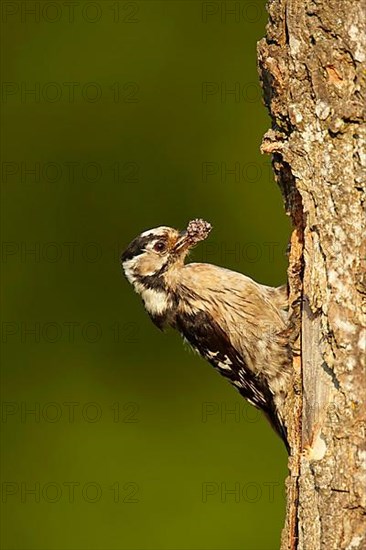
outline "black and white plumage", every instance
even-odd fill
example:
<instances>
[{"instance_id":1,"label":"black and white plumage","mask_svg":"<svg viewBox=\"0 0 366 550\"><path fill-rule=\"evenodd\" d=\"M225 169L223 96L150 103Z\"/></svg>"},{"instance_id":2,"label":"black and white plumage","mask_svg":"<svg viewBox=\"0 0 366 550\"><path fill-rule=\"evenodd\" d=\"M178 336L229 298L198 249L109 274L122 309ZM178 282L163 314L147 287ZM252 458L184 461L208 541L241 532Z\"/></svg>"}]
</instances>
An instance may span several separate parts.
<instances>
[{"instance_id":1,"label":"black and white plumage","mask_svg":"<svg viewBox=\"0 0 366 550\"><path fill-rule=\"evenodd\" d=\"M196 351L210 363L238 389L242 396L264 412L287 446L286 429L282 412L290 380L290 358L288 340L286 335L287 305L287 292L285 287L274 288L258 284L247 276L214 265L202 263L183 263L190 249L208 236L212 226L203 220L192 220L184 232L164 226L146 231L131 242L121 257L122 267L127 278L142 299L145 307L153 322L161 329L167 325L177 329Z\"/></svg>"}]
</instances>

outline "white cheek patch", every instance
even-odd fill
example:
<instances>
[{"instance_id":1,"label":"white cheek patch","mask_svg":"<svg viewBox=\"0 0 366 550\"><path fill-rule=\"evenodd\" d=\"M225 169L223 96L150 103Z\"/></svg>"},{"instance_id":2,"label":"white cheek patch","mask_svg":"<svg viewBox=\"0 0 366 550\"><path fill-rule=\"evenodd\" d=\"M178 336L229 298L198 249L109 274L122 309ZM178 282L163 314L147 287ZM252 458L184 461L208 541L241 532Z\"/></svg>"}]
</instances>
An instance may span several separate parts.
<instances>
[{"instance_id":1,"label":"white cheek patch","mask_svg":"<svg viewBox=\"0 0 366 550\"><path fill-rule=\"evenodd\" d=\"M150 313L154 315L160 315L165 313L169 306L169 301L165 292L152 289L145 289L141 288L140 292L146 309Z\"/></svg>"},{"instance_id":2,"label":"white cheek patch","mask_svg":"<svg viewBox=\"0 0 366 550\"><path fill-rule=\"evenodd\" d=\"M151 252L149 256L143 258L141 254L127 261L123 262L122 266L127 279L132 284L134 284L137 278L136 275L144 276L153 276L164 264L165 260L156 255L151 255Z\"/></svg>"},{"instance_id":3,"label":"white cheek patch","mask_svg":"<svg viewBox=\"0 0 366 550\"><path fill-rule=\"evenodd\" d=\"M153 269L145 271L144 270L143 275L145 277L152 276L156 273L156 269L151 268Z\"/></svg>"},{"instance_id":4,"label":"white cheek patch","mask_svg":"<svg viewBox=\"0 0 366 550\"><path fill-rule=\"evenodd\" d=\"M160 256L156 253L152 251L148 251L140 256L140 260L138 264L138 272L140 276L145 277L154 276L164 265L166 261L166 258Z\"/></svg>"},{"instance_id":5,"label":"white cheek patch","mask_svg":"<svg viewBox=\"0 0 366 550\"><path fill-rule=\"evenodd\" d=\"M127 279L132 284L135 282L136 278L135 274L135 270L137 259L138 258L133 258L124 262L123 262L122 266Z\"/></svg>"}]
</instances>

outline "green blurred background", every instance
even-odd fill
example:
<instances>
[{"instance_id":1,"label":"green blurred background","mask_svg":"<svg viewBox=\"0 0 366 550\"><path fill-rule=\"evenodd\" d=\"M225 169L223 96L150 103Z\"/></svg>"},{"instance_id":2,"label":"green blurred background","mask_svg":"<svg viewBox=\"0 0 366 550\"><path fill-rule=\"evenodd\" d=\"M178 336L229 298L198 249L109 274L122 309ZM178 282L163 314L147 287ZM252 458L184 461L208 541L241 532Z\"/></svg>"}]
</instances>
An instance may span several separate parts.
<instances>
[{"instance_id":1,"label":"green blurred background","mask_svg":"<svg viewBox=\"0 0 366 550\"><path fill-rule=\"evenodd\" d=\"M131 239L145 229L159 225L185 226L188 220L199 215L215 226L209 241L196 249L192 257L241 271L263 283L277 285L285 282L289 223L285 217L281 197L271 175L270 160L258 154L261 137L271 123L261 99L256 66L256 42L264 35L266 16L264 1L216 2L151 0L132 2L2 2L2 256L3 280L2 359L2 549L108 550L213 549L275 550L278 546L284 515L283 482L288 468L283 445L260 414L250 406L207 364L185 349L176 333L161 334L152 324L131 288L121 275L118 256Z\"/></svg>"}]
</instances>

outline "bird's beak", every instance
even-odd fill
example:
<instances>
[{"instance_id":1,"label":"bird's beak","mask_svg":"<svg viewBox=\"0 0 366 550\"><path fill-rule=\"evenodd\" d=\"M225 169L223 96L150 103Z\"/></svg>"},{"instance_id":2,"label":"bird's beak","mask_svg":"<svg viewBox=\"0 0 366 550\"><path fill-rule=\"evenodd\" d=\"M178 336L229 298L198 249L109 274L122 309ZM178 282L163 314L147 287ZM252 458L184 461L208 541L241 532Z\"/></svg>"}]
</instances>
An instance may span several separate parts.
<instances>
[{"instance_id":1,"label":"bird's beak","mask_svg":"<svg viewBox=\"0 0 366 550\"><path fill-rule=\"evenodd\" d=\"M175 244L173 250L175 254L180 255L185 252L189 250L191 247L191 243L188 235L186 231L181 231L179 235L178 239Z\"/></svg>"}]
</instances>

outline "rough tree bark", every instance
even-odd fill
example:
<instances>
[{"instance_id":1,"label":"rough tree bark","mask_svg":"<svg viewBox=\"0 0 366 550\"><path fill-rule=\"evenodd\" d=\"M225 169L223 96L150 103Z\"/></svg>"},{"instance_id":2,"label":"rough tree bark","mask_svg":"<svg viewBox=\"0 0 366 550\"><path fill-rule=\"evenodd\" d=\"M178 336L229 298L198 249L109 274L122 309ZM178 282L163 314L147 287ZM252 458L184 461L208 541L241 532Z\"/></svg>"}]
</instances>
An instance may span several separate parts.
<instances>
[{"instance_id":1,"label":"rough tree bark","mask_svg":"<svg viewBox=\"0 0 366 550\"><path fill-rule=\"evenodd\" d=\"M365 519L366 498L365 401L365 337L362 308L365 303L362 258L366 258L362 242L365 235L365 155L365 72L361 65L365 63L365 5L356 0L269 0L269 19L266 36L258 45L259 70L265 99L273 121L272 127L263 138L262 151L273 155L273 167L293 223L289 269L290 298L293 308L294 390L289 400L288 416L292 453L289 463L290 474L287 483L287 517L282 536L282 550L361 550L366 548Z\"/></svg>"}]
</instances>

